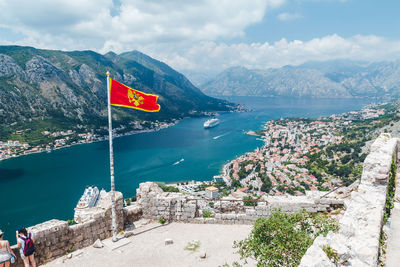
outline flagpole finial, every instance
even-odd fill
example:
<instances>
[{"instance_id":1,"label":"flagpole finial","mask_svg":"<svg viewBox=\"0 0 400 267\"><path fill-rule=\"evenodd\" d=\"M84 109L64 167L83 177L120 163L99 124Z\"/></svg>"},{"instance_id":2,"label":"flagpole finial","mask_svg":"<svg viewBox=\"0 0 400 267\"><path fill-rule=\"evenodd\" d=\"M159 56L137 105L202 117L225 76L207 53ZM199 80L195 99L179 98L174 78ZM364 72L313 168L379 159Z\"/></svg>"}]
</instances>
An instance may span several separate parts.
<instances>
[{"instance_id":1,"label":"flagpole finial","mask_svg":"<svg viewBox=\"0 0 400 267\"><path fill-rule=\"evenodd\" d=\"M110 72L108 70L106 73L107 77L111 76L110 75Z\"/></svg>"}]
</instances>

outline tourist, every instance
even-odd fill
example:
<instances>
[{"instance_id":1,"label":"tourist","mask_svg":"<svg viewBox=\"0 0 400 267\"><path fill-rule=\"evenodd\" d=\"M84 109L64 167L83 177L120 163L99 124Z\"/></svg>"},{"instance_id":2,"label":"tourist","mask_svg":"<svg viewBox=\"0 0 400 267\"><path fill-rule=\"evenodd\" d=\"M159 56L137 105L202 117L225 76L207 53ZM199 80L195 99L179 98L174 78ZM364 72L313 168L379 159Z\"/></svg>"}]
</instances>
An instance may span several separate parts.
<instances>
[{"instance_id":1,"label":"tourist","mask_svg":"<svg viewBox=\"0 0 400 267\"><path fill-rule=\"evenodd\" d=\"M20 253L22 258L24 262L24 266L27 267L36 267L36 263L34 257L35 248L34 247L34 237L32 233L27 234L29 233L27 231L24 227L20 227L17 232L17 240L18 246L20 249Z\"/></svg>"},{"instance_id":2,"label":"tourist","mask_svg":"<svg viewBox=\"0 0 400 267\"><path fill-rule=\"evenodd\" d=\"M3 236L4 234L0 229L0 267L10 267L11 258L14 257L15 260L16 258L16 257L14 253L10 248L9 242L7 240L3 240Z\"/></svg>"}]
</instances>

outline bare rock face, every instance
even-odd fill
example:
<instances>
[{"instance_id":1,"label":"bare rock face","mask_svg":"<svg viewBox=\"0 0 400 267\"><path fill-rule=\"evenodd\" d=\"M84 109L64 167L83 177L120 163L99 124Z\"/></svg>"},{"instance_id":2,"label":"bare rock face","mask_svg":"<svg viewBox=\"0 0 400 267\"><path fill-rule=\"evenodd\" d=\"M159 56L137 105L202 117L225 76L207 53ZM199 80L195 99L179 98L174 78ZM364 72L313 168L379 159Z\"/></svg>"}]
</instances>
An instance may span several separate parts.
<instances>
[{"instance_id":1,"label":"bare rock face","mask_svg":"<svg viewBox=\"0 0 400 267\"><path fill-rule=\"evenodd\" d=\"M70 69L72 70L69 70L68 74L71 79L73 82L74 83L78 86L82 87L84 84L79 74L75 69Z\"/></svg>"},{"instance_id":2,"label":"bare rock face","mask_svg":"<svg viewBox=\"0 0 400 267\"><path fill-rule=\"evenodd\" d=\"M61 82L61 80L66 78L64 73L50 62L44 58L40 56L35 56L26 63L26 72L28 76L30 83L39 83L50 80L53 81Z\"/></svg>"},{"instance_id":3,"label":"bare rock face","mask_svg":"<svg viewBox=\"0 0 400 267\"><path fill-rule=\"evenodd\" d=\"M104 96L106 95L106 91L101 81L97 78L96 74L93 69L91 69L88 65L84 64L83 63L79 69L79 76L80 78L86 86L90 88L92 92L97 92L102 91L102 95Z\"/></svg>"},{"instance_id":4,"label":"bare rock face","mask_svg":"<svg viewBox=\"0 0 400 267\"><path fill-rule=\"evenodd\" d=\"M16 64L16 63L12 57L2 54L0 54L0 77L6 77L19 76L23 78L24 79L26 79L26 74L20 66Z\"/></svg>"},{"instance_id":5,"label":"bare rock face","mask_svg":"<svg viewBox=\"0 0 400 267\"><path fill-rule=\"evenodd\" d=\"M128 73L124 73L123 77L124 83L128 84L132 84L133 82L137 80L134 76Z\"/></svg>"}]
</instances>

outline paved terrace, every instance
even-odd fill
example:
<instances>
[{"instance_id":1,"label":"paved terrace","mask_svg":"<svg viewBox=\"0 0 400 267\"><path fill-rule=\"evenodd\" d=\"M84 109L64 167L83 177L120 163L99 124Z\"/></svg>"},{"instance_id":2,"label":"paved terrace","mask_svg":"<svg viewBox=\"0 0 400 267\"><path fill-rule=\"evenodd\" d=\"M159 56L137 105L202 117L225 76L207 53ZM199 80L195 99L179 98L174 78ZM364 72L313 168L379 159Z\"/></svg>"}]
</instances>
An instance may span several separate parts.
<instances>
[{"instance_id":1,"label":"paved terrace","mask_svg":"<svg viewBox=\"0 0 400 267\"><path fill-rule=\"evenodd\" d=\"M119 267L130 266L172 266L176 267L183 266L221 266L227 263L231 266L233 261L239 261L240 258L232 247L234 240L241 240L247 237L252 228L252 225L232 225L198 224L171 223L167 225L161 225L157 223L152 223L144 225L140 221L135 224L140 226L133 231L135 235L121 240L116 243L112 243L111 239L103 240L104 248L95 248L91 246L72 253L72 258L65 257L57 259L44 265L47 267L60 266L89 267L114 266ZM195 251L189 251L184 249L191 240L200 240L200 247ZM165 245L165 239L173 239L173 244L169 245ZM207 254L205 259L199 258L204 252ZM256 266L255 262L251 262L246 266Z\"/></svg>"}]
</instances>

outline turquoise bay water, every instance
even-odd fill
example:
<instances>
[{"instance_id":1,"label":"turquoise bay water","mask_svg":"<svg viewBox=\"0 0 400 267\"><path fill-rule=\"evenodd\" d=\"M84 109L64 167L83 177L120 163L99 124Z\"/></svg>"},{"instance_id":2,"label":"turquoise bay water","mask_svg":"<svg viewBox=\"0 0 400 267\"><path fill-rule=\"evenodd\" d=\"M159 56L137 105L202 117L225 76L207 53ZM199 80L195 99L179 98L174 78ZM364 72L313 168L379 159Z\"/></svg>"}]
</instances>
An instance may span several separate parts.
<instances>
[{"instance_id":1,"label":"turquoise bay water","mask_svg":"<svg viewBox=\"0 0 400 267\"><path fill-rule=\"evenodd\" d=\"M145 133L118 138L114 140L116 190L123 192L125 197L134 196L139 183L146 181L162 181L167 182L187 180L209 180L221 171L222 164L263 144L256 137L243 134L243 131L259 129L268 120L284 117L316 117L356 110L373 101L365 99L309 99L232 97L227 99L233 102L244 104L254 110L252 112L240 113L227 113L219 116L221 123L217 127L205 130L202 125L207 118L186 119L174 126L157 132ZM108 191L110 186L109 171L108 141L71 147L47 153L29 155L0 162L0 188L1 192L0 209L0 229L6 232L6 236L13 238L14 231L19 225L30 226L53 218L65 220L73 218L73 210L86 185L95 185ZM174 165L181 159L185 160Z\"/></svg>"}]
</instances>

